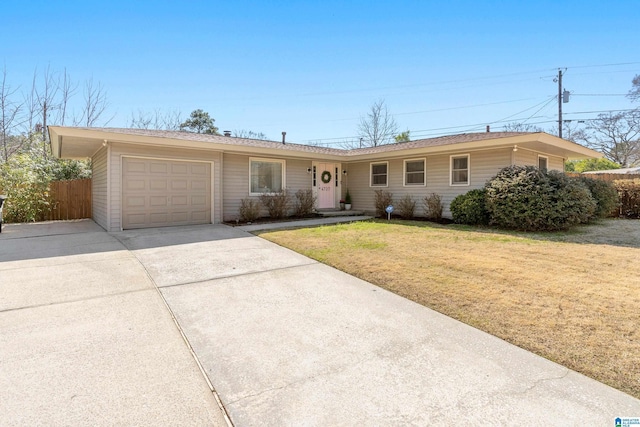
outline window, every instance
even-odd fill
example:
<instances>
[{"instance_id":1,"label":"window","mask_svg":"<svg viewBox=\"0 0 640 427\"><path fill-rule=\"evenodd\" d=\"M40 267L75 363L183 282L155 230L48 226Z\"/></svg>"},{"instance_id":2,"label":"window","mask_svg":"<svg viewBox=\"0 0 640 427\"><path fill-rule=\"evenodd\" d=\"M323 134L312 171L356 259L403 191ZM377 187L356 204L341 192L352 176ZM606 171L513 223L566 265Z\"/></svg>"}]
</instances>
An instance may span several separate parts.
<instances>
[{"instance_id":1,"label":"window","mask_svg":"<svg viewBox=\"0 0 640 427\"><path fill-rule=\"evenodd\" d=\"M404 186L410 186L417 185L422 186L426 185L425 163L425 159L413 159L409 160L404 160Z\"/></svg>"},{"instance_id":2,"label":"window","mask_svg":"<svg viewBox=\"0 0 640 427\"><path fill-rule=\"evenodd\" d=\"M450 157L451 161L451 166L450 185L469 185L469 156L467 153L466 155L452 156Z\"/></svg>"},{"instance_id":3,"label":"window","mask_svg":"<svg viewBox=\"0 0 640 427\"><path fill-rule=\"evenodd\" d=\"M386 187L387 185L388 166L388 162L383 162L379 163L370 163L371 171L370 186L382 186Z\"/></svg>"},{"instance_id":4,"label":"window","mask_svg":"<svg viewBox=\"0 0 640 427\"><path fill-rule=\"evenodd\" d=\"M250 195L260 195L266 193L272 193L281 192L285 186L285 160L280 160L250 158Z\"/></svg>"},{"instance_id":5,"label":"window","mask_svg":"<svg viewBox=\"0 0 640 427\"><path fill-rule=\"evenodd\" d=\"M539 169L546 171L548 167L548 157L543 156L539 155L538 158L538 165Z\"/></svg>"}]
</instances>

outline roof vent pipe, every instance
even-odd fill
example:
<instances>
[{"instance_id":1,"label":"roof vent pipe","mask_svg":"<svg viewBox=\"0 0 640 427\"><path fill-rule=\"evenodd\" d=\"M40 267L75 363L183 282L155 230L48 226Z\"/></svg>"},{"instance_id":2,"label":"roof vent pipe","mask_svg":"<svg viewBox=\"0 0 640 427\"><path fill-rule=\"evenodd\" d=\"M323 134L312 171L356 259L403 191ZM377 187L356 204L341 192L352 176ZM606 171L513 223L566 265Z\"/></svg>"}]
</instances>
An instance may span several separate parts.
<instances>
[{"instance_id":1,"label":"roof vent pipe","mask_svg":"<svg viewBox=\"0 0 640 427\"><path fill-rule=\"evenodd\" d=\"M486 128L486 132L489 133L490 131L490 125L487 125Z\"/></svg>"},{"instance_id":2,"label":"roof vent pipe","mask_svg":"<svg viewBox=\"0 0 640 427\"><path fill-rule=\"evenodd\" d=\"M230 137L231 135L231 131L226 130L224 131L223 132L225 137Z\"/></svg>"},{"instance_id":3,"label":"roof vent pipe","mask_svg":"<svg viewBox=\"0 0 640 427\"><path fill-rule=\"evenodd\" d=\"M286 132L283 131L282 134L282 143L285 144L285 140Z\"/></svg>"}]
</instances>

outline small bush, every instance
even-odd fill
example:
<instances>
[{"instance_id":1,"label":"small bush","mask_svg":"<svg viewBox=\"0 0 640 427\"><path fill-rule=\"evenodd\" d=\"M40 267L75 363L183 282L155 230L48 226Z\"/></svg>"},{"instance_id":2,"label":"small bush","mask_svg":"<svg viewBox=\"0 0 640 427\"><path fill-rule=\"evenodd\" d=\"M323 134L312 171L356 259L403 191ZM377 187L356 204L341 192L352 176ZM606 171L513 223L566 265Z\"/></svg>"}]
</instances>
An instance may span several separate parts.
<instances>
[{"instance_id":1,"label":"small bush","mask_svg":"<svg viewBox=\"0 0 640 427\"><path fill-rule=\"evenodd\" d=\"M442 219L443 207L442 200L441 196L435 193L431 193L433 194L424 197L423 202L425 212L425 216L428 220L435 221L439 221Z\"/></svg>"},{"instance_id":2,"label":"small bush","mask_svg":"<svg viewBox=\"0 0 640 427\"><path fill-rule=\"evenodd\" d=\"M302 217L306 217L311 216L313 212L316 199L313 195L312 190L305 190L299 189L295 194L296 200L294 212L295 216Z\"/></svg>"},{"instance_id":3,"label":"small bush","mask_svg":"<svg viewBox=\"0 0 640 427\"><path fill-rule=\"evenodd\" d=\"M379 189L375 191L375 202L376 216L384 218L387 216L386 210L385 212L386 207L393 204L393 194L388 191Z\"/></svg>"},{"instance_id":4,"label":"small bush","mask_svg":"<svg viewBox=\"0 0 640 427\"><path fill-rule=\"evenodd\" d=\"M13 155L6 163L0 165L0 192L8 197L3 206L3 221L9 223L43 221L51 210L51 198L49 192L49 184L51 180L47 166L43 160L28 153Z\"/></svg>"},{"instance_id":5,"label":"small bush","mask_svg":"<svg viewBox=\"0 0 640 427\"><path fill-rule=\"evenodd\" d=\"M260 217L260 211L261 207L260 202L261 201L250 198L245 198L241 200L241 204L239 210L239 220L242 222L250 222L254 221Z\"/></svg>"},{"instance_id":6,"label":"small bush","mask_svg":"<svg viewBox=\"0 0 640 427\"><path fill-rule=\"evenodd\" d=\"M290 197L286 189L284 189L280 192L271 194L264 194L260 196L260 202L267 210L270 218L275 219L281 219L288 215L288 213L290 202Z\"/></svg>"},{"instance_id":7,"label":"small bush","mask_svg":"<svg viewBox=\"0 0 640 427\"><path fill-rule=\"evenodd\" d=\"M458 196L450 203L450 209L454 222L462 224L477 225L485 225L489 224L489 213L486 207L486 189L475 189Z\"/></svg>"},{"instance_id":8,"label":"small bush","mask_svg":"<svg viewBox=\"0 0 640 427\"><path fill-rule=\"evenodd\" d=\"M633 180L617 180L613 182L619 196L620 210L620 214L628 218L640 218L640 179L635 179Z\"/></svg>"},{"instance_id":9,"label":"small bush","mask_svg":"<svg viewBox=\"0 0 640 427\"><path fill-rule=\"evenodd\" d=\"M567 229L574 225L587 222L593 217L596 207L596 203L588 188L578 181L570 179L562 173L555 171L546 172L532 166L510 166L503 169L491 180L486 185L486 204L490 219L490 223L505 228L532 231L551 231Z\"/></svg>"},{"instance_id":10,"label":"small bush","mask_svg":"<svg viewBox=\"0 0 640 427\"><path fill-rule=\"evenodd\" d=\"M416 202L414 201L410 195L405 195L398 201L397 206L396 212L400 215L401 218L406 219L410 219L414 217L415 210L416 206Z\"/></svg>"},{"instance_id":11,"label":"small bush","mask_svg":"<svg viewBox=\"0 0 640 427\"><path fill-rule=\"evenodd\" d=\"M613 184L609 182L597 179L589 178L585 176L573 178L584 184L590 191L597 204L594 214L595 218L603 218L611 216L618 216L619 199L618 192Z\"/></svg>"}]
</instances>

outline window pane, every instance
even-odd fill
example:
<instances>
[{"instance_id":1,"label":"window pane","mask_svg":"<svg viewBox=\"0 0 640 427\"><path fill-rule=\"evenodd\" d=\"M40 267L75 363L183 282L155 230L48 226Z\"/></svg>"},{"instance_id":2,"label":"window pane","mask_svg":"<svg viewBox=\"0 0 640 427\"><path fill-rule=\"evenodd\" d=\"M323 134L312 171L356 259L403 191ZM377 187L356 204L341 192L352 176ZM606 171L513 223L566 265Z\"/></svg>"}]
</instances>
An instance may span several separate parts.
<instances>
[{"instance_id":1,"label":"window pane","mask_svg":"<svg viewBox=\"0 0 640 427\"><path fill-rule=\"evenodd\" d=\"M411 173L407 174L406 181L407 184L420 184L420 185L424 184L424 173L420 172L418 173Z\"/></svg>"},{"instance_id":2,"label":"window pane","mask_svg":"<svg viewBox=\"0 0 640 427\"><path fill-rule=\"evenodd\" d=\"M387 172L387 164L376 164L372 165L372 174L386 174Z\"/></svg>"},{"instance_id":3,"label":"window pane","mask_svg":"<svg viewBox=\"0 0 640 427\"><path fill-rule=\"evenodd\" d=\"M387 181L387 176L385 175L374 175L373 178L373 185L386 185Z\"/></svg>"},{"instance_id":4,"label":"window pane","mask_svg":"<svg viewBox=\"0 0 640 427\"><path fill-rule=\"evenodd\" d=\"M467 169L467 157L463 157L459 158L454 158L453 161L453 169Z\"/></svg>"},{"instance_id":5,"label":"window pane","mask_svg":"<svg viewBox=\"0 0 640 427\"><path fill-rule=\"evenodd\" d=\"M467 171L466 170L462 170L460 171L453 171L453 183L467 183L468 177Z\"/></svg>"},{"instance_id":6,"label":"window pane","mask_svg":"<svg viewBox=\"0 0 640 427\"><path fill-rule=\"evenodd\" d=\"M407 162L406 165L406 171L409 172L423 172L424 170L424 162L422 161L416 161L414 162Z\"/></svg>"},{"instance_id":7,"label":"window pane","mask_svg":"<svg viewBox=\"0 0 640 427\"><path fill-rule=\"evenodd\" d=\"M278 162L273 162L251 161L251 193L265 193L278 192L282 191L282 164Z\"/></svg>"},{"instance_id":8,"label":"window pane","mask_svg":"<svg viewBox=\"0 0 640 427\"><path fill-rule=\"evenodd\" d=\"M539 160L539 168L545 170L547 169L547 159L545 158L540 157Z\"/></svg>"}]
</instances>

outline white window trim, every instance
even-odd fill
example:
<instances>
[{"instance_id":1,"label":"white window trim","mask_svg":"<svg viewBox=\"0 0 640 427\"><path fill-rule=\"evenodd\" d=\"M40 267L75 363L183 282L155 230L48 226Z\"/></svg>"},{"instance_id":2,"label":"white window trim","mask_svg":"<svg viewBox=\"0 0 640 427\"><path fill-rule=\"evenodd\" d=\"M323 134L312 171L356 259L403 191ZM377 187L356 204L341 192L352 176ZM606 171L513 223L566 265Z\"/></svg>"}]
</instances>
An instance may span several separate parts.
<instances>
[{"instance_id":1,"label":"white window trim","mask_svg":"<svg viewBox=\"0 0 640 427\"><path fill-rule=\"evenodd\" d=\"M549 169L549 157L547 156L542 155L538 154L538 161L537 165L539 168L540 163L540 159L542 158L546 160L547 167L546 168L548 171Z\"/></svg>"},{"instance_id":2,"label":"white window trim","mask_svg":"<svg viewBox=\"0 0 640 427\"><path fill-rule=\"evenodd\" d=\"M415 187L418 186L426 186L426 158L417 158L413 159L405 159L403 163L403 186ZM417 184L413 183L409 184L406 182L407 172L407 163L410 162L417 162L422 160L423 164L423 182Z\"/></svg>"},{"instance_id":3,"label":"white window trim","mask_svg":"<svg viewBox=\"0 0 640 427\"><path fill-rule=\"evenodd\" d=\"M382 161L378 162L371 162L370 165L370 187L388 187L389 185L389 162L387 161ZM381 164L385 164L386 166L386 183L385 185L373 184L373 175L372 171L374 165L379 165Z\"/></svg>"},{"instance_id":4,"label":"white window trim","mask_svg":"<svg viewBox=\"0 0 640 427\"><path fill-rule=\"evenodd\" d=\"M450 186L470 186L471 178L470 155L471 154L459 154L455 155L450 155L450 165L449 172ZM453 183L453 165L454 159L467 157L467 183Z\"/></svg>"},{"instance_id":5,"label":"white window trim","mask_svg":"<svg viewBox=\"0 0 640 427\"><path fill-rule=\"evenodd\" d=\"M257 193L251 192L251 165L253 161L265 162L278 163L282 163L282 190L286 189L286 160L282 159L265 158L253 157L249 157L248 184L249 196L260 196L264 194L267 195L272 195L276 193L263 193L259 192Z\"/></svg>"}]
</instances>

